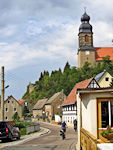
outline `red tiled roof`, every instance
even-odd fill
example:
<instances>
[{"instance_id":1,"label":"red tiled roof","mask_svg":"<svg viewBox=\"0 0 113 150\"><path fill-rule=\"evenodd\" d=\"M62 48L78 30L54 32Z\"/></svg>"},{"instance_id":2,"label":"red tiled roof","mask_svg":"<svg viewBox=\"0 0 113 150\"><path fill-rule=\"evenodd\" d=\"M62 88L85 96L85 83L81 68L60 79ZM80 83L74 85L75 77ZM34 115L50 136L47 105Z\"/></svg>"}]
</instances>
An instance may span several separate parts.
<instances>
[{"instance_id":1,"label":"red tiled roof","mask_svg":"<svg viewBox=\"0 0 113 150\"><path fill-rule=\"evenodd\" d=\"M65 101L62 103L62 106L73 104L75 104L76 100L76 92L79 87L80 90L80 88L84 89L82 88L87 88L89 84L92 80L94 78L89 78L91 79L87 79L83 81L77 83L72 90Z\"/></svg>"},{"instance_id":2,"label":"red tiled roof","mask_svg":"<svg viewBox=\"0 0 113 150\"><path fill-rule=\"evenodd\" d=\"M96 56L95 54L96 58L96 61L101 61L103 57L105 57L109 55L110 56L110 60L113 60L113 47L95 47Z\"/></svg>"},{"instance_id":3,"label":"red tiled roof","mask_svg":"<svg viewBox=\"0 0 113 150\"><path fill-rule=\"evenodd\" d=\"M17 102L20 104L24 103L26 101L24 100L18 100Z\"/></svg>"}]
</instances>

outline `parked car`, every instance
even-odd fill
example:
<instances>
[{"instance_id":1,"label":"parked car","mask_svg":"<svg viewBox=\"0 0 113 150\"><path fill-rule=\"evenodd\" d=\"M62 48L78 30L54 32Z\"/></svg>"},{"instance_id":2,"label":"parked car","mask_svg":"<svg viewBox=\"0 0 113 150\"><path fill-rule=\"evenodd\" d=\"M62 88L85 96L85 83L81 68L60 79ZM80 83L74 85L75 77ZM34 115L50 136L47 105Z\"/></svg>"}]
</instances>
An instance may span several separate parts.
<instances>
[{"instance_id":1,"label":"parked car","mask_svg":"<svg viewBox=\"0 0 113 150\"><path fill-rule=\"evenodd\" d=\"M4 121L0 122L0 140L4 141L3 142L9 139L10 140L12 141L14 138L19 139L20 139L20 135L19 128L14 125L16 124L12 121Z\"/></svg>"}]
</instances>

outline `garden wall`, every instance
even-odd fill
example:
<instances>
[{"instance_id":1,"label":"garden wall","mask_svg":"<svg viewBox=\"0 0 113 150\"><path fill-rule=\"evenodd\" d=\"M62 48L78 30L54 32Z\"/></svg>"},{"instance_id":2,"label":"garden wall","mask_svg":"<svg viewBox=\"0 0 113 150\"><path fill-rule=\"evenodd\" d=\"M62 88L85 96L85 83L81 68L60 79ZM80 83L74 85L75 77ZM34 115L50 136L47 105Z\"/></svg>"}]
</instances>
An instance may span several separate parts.
<instances>
[{"instance_id":1,"label":"garden wall","mask_svg":"<svg viewBox=\"0 0 113 150\"><path fill-rule=\"evenodd\" d=\"M26 134L27 134L39 131L40 129L40 124L39 123L35 123L32 125L30 125L26 127Z\"/></svg>"}]
</instances>

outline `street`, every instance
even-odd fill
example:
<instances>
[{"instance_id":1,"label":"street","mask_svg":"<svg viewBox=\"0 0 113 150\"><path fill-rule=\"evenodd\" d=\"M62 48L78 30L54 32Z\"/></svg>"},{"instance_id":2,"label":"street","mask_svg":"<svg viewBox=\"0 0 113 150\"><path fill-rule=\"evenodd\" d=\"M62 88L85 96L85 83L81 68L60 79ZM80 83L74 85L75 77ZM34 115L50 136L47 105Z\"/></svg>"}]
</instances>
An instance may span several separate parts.
<instances>
[{"instance_id":1,"label":"street","mask_svg":"<svg viewBox=\"0 0 113 150\"><path fill-rule=\"evenodd\" d=\"M67 128L66 137L65 141L64 139L63 141L62 139L59 135L60 126L56 125L53 125L44 123L40 123L40 126L46 128L50 129L52 131L49 133L44 135L37 138L37 137L30 140L21 144L20 144L13 146L8 146L1 149L4 150L62 150L66 149L64 150L68 150L70 149L72 144L77 141L77 133L75 133L74 129L70 128Z\"/></svg>"}]
</instances>

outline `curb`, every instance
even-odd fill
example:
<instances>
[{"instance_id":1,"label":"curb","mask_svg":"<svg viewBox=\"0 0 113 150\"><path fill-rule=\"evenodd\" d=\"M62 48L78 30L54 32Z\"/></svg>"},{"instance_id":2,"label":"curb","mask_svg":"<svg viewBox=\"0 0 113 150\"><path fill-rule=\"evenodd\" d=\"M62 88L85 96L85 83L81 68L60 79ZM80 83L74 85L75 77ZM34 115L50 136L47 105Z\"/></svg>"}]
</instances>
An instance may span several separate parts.
<instances>
[{"instance_id":1,"label":"curb","mask_svg":"<svg viewBox=\"0 0 113 150\"><path fill-rule=\"evenodd\" d=\"M0 143L0 148L6 147L6 146L15 146L16 145L22 144L26 142L27 142L33 139L43 136L52 132L49 129L40 127L41 129L40 131L36 132L29 135L22 136L21 139L19 141L14 141L10 143ZM42 131L41 130L42 130Z\"/></svg>"}]
</instances>

